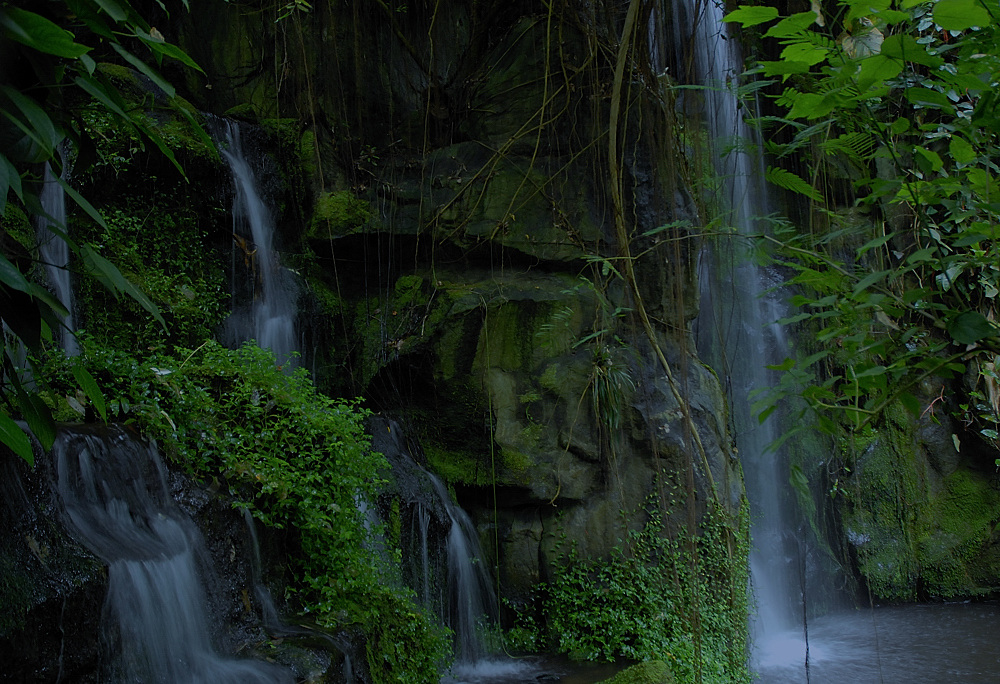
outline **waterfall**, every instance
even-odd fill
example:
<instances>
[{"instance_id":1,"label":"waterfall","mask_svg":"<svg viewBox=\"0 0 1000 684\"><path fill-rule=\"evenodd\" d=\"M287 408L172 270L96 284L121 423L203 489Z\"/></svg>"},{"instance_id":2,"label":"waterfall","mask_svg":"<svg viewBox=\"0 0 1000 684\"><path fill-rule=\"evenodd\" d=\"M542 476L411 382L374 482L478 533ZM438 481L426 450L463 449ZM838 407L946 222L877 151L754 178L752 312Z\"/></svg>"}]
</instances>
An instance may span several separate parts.
<instances>
[{"instance_id":1,"label":"waterfall","mask_svg":"<svg viewBox=\"0 0 1000 684\"><path fill-rule=\"evenodd\" d=\"M294 274L281 265L279 253L275 246L275 227L273 213L262 197L259 178L245 152L239 123L228 120L219 120L221 153L231 170L235 191L232 210L234 246L233 258L234 298L238 300L249 284L248 303L236 305L226 325L225 334L227 344L236 345L253 338L260 347L271 349L279 365L296 365L293 355L299 348L296 338L296 322L298 287Z\"/></svg>"},{"instance_id":2,"label":"waterfall","mask_svg":"<svg viewBox=\"0 0 1000 684\"><path fill-rule=\"evenodd\" d=\"M752 391L774 386L778 375L765 366L779 364L790 354L788 341L776 321L786 315L781 292L775 289L781 282L779 275L754 264L739 237L718 241L703 252L699 269L702 292L702 312L697 323L698 348L727 384L734 436L742 464L752 515L751 583L757 607L752 626L754 664L775 658L805 664L807 657L801 567L803 562L794 535L795 528L786 499L790 481L785 455L767 451L784 430L777 412L761 425L751 411ZM675 36L693 61L692 81L704 86L702 114L719 185L715 199L715 213L739 236L760 232L754 221L769 214L762 157L751 150L759 136L744 118L745 111L736 91L743 66L738 43L722 22L726 7L718 0L689 0L679 5L674 31L693 30L691 36Z\"/></svg>"},{"instance_id":3,"label":"waterfall","mask_svg":"<svg viewBox=\"0 0 1000 684\"><path fill-rule=\"evenodd\" d=\"M69 248L66 241L57 235L55 231L67 232L65 194L63 189L52 172L50 165L47 161L44 165L42 189L38 196L43 214L36 218L36 233L39 244L40 258L43 263L48 282L56 298L66 309L68 313L61 320L62 325L58 335L61 347L67 355L75 355L79 352L77 340L74 334L75 328L73 317L73 298L70 279L69 264Z\"/></svg>"},{"instance_id":4,"label":"waterfall","mask_svg":"<svg viewBox=\"0 0 1000 684\"><path fill-rule=\"evenodd\" d=\"M376 416L372 421L373 447L385 455L393 467L393 473L405 511L401 511L409 533L401 542L404 558L404 575L425 606L436 614L453 632L457 671L465 672L484 664L490 656L490 650L484 642L484 631L497 622L499 607L491 576L482 560L483 556L473 524L466 512L452 501L443 482L419 464L398 422Z\"/></svg>"},{"instance_id":5,"label":"waterfall","mask_svg":"<svg viewBox=\"0 0 1000 684\"><path fill-rule=\"evenodd\" d=\"M82 543L108 564L108 589L104 609L104 641L110 653L109 673L101 679L118 682L217 684L291 684L291 673L268 663L224 657L214 650L207 595L200 572L208 552L193 522L174 503L167 489L166 471L155 449L133 439L114 427L106 432L62 431L53 448L58 490L69 522Z\"/></svg>"}]
</instances>

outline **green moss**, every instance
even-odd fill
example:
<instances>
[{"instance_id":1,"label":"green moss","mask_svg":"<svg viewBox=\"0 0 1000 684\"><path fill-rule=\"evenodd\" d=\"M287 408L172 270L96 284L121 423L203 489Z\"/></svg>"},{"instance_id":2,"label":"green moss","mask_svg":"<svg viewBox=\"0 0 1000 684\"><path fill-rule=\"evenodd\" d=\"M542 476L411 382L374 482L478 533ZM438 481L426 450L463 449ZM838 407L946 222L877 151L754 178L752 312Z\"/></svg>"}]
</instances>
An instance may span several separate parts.
<instances>
[{"instance_id":1,"label":"green moss","mask_svg":"<svg viewBox=\"0 0 1000 684\"><path fill-rule=\"evenodd\" d=\"M631 666L609 679L605 680L600 684L672 684L676 681L672 672L667 664L660 660L653 660Z\"/></svg>"},{"instance_id":2,"label":"green moss","mask_svg":"<svg viewBox=\"0 0 1000 684\"><path fill-rule=\"evenodd\" d=\"M945 598L982 595L996 589L997 580L994 573L987 572L985 577L975 569L977 558L985 552L995 525L1000 518L1000 497L987 480L961 468L945 478L945 491L936 499L933 514L925 523L926 532L919 540L919 552L927 591L934 596Z\"/></svg>"},{"instance_id":3,"label":"green moss","mask_svg":"<svg viewBox=\"0 0 1000 684\"><path fill-rule=\"evenodd\" d=\"M3 213L0 217L0 235L5 234L10 236L28 250L33 252L35 245L35 235L30 221L24 211L12 202L7 202Z\"/></svg>"},{"instance_id":4,"label":"green moss","mask_svg":"<svg viewBox=\"0 0 1000 684\"><path fill-rule=\"evenodd\" d=\"M449 483L460 483L472 485L485 485L493 482L493 475L488 462L476 455L469 452L456 449L451 449L431 444L424 444L424 451L432 470Z\"/></svg>"},{"instance_id":5,"label":"green moss","mask_svg":"<svg viewBox=\"0 0 1000 684\"><path fill-rule=\"evenodd\" d=\"M326 239L330 237L338 237L356 232L366 227L373 221L375 214L368 203L356 197L348 191L344 190L332 193L324 192L317 197L312 218L307 233L308 239Z\"/></svg>"},{"instance_id":6,"label":"green moss","mask_svg":"<svg viewBox=\"0 0 1000 684\"><path fill-rule=\"evenodd\" d=\"M223 115L230 118L240 119L245 121L256 122L258 118L255 108L252 103L240 103L224 112Z\"/></svg>"}]
</instances>

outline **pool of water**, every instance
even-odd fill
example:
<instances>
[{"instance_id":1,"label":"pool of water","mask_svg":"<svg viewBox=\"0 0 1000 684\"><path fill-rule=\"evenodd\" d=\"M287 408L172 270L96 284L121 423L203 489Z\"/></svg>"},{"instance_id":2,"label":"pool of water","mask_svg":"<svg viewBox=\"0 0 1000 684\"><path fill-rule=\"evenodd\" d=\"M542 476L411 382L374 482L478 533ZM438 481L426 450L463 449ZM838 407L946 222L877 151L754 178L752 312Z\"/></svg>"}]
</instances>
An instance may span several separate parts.
<instances>
[{"instance_id":1,"label":"pool of water","mask_svg":"<svg viewBox=\"0 0 1000 684\"><path fill-rule=\"evenodd\" d=\"M756 646L754 664L762 684L945 684L1000 684L1000 602L895 606L833 614L814 619L808 626L808 673L805 666L806 650L802 632L783 635Z\"/></svg>"},{"instance_id":2,"label":"pool of water","mask_svg":"<svg viewBox=\"0 0 1000 684\"><path fill-rule=\"evenodd\" d=\"M609 678L628 665L624 664L608 664L574 663L565 658L545 657L499 658L485 659L470 665L457 664L448 675L441 680L441 684L523 684L530 683L545 684L558 682L560 684L592 684Z\"/></svg>"}]
</instances>

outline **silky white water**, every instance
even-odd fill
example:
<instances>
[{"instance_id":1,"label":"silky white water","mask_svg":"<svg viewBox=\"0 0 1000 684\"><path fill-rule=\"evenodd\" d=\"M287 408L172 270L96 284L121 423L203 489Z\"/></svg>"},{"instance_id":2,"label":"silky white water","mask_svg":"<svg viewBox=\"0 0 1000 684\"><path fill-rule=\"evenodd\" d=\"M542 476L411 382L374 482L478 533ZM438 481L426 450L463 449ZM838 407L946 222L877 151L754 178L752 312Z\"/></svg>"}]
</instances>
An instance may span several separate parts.
<instances>
[{"instance_id":1,"label":"silky white water","mask_svg":"<svg viewBox=\"0 0 1000 684\"><path fill-rule=\"evenodd\" d=\"M154 447L138 442L120 429L112 428L102 432L78 430L61 432L53 448L59 496L72 528L82 543L108 564L108 588L101 627L108 661L101 681L158 684L289 684L294 680L289 672L270 663L237 659L220 654L214 646L217 637L209 610L203 570L208 559L203 541L192 521L175 505L167 489L165 469Z\"/></svg>"},{"instance_id":2,"label":"silky white water","mask_svg":"<svg viewBox=\"0 0 1000 684\"><path fill-rule=\"evenodd\" d=\"M281 264L279 251L275 247L276 233L273 213L263 198L258 175L244 150L240 127L235 121L221 120L221 154L231 169L235 191L232 209L234 242L234 278L242 278L249 267L250 303L238 303L226 324L227 343L235 344L254 339L260 347L270 349L279 365L295 364L293 353L299 351L296 330L298 287L295 276ZM246 289L246 283L234 282L234 292Z\"/></svg>"},{"instance_id":3,"label":"silky white water","mask_svg":"<svg viewBox=\"0 0 1000 684\"><path fill-rule=\"evenodd\" d=\"M60 231L65 235L68 229L66 219L65 192L54 175L48 162L44 166L42 187L39 196L43 215L36 218L36 232L39 245L39 255L44 267L48 284L56 298L67 310L67 314L61 318L61 329L53 332L64 352L69 355L75 355L79 352L77 340L74 334L75 328L73 313L73 297L69 267L70 253L68 243L54 231Z\"/></svg>"},{"instance_id":4,"label":"silky white water","mask_svg":"<svg viewBox=\"0 0 1000 684\"><path fill-rule=\"evenodd\" d=\"M721 20L727 8L719 1L685 0L675 21L676 40L689 47L693 68L690 80L702 85L700 107L692 103L686 115L701 117L718 184L709 198L719 229L731 231L730 237L716 239L702 254L700 268L702 311L697 322L698 352L711 363L726 384L731 412L731 426L743 469L751 511L751 583L756 609L751 626L753 663L775 657L804 666L807 658L802 567L803 562L788 505L789 475L783 454L767 449L784 431L778 412L760 425L752 409L754 392L774 386L778 376L766 366L779 364L790 354L789 343L777 321L786 315L778 276L750 259L748 236L761 232L760 218L770 214L761 156L755 152L757 133L747 121L746 106L737 95L743 65L738 43Z\"/></svg>"}]
</instances>

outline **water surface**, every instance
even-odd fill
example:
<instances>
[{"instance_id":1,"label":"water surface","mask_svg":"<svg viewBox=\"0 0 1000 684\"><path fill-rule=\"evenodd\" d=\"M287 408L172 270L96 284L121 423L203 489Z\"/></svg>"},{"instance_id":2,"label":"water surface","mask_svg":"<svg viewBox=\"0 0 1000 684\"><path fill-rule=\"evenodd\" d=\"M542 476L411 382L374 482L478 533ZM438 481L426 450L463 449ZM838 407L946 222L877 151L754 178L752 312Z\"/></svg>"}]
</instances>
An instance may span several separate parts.
<instances>
[{"instance_id":1,"label":"water surface","mask_svg":"<svg viewBox=\"0 0 1000 684\"><path fill-rule=\"evenodd\" d=\"M783 634L756 646L755 663L762 684L945 684L1000 684L1000 602L896 606L834 614L815 619L808 625L809 659L808 675L805 666L805 651L802 632Z\"/></svg>"}]
</instances>

